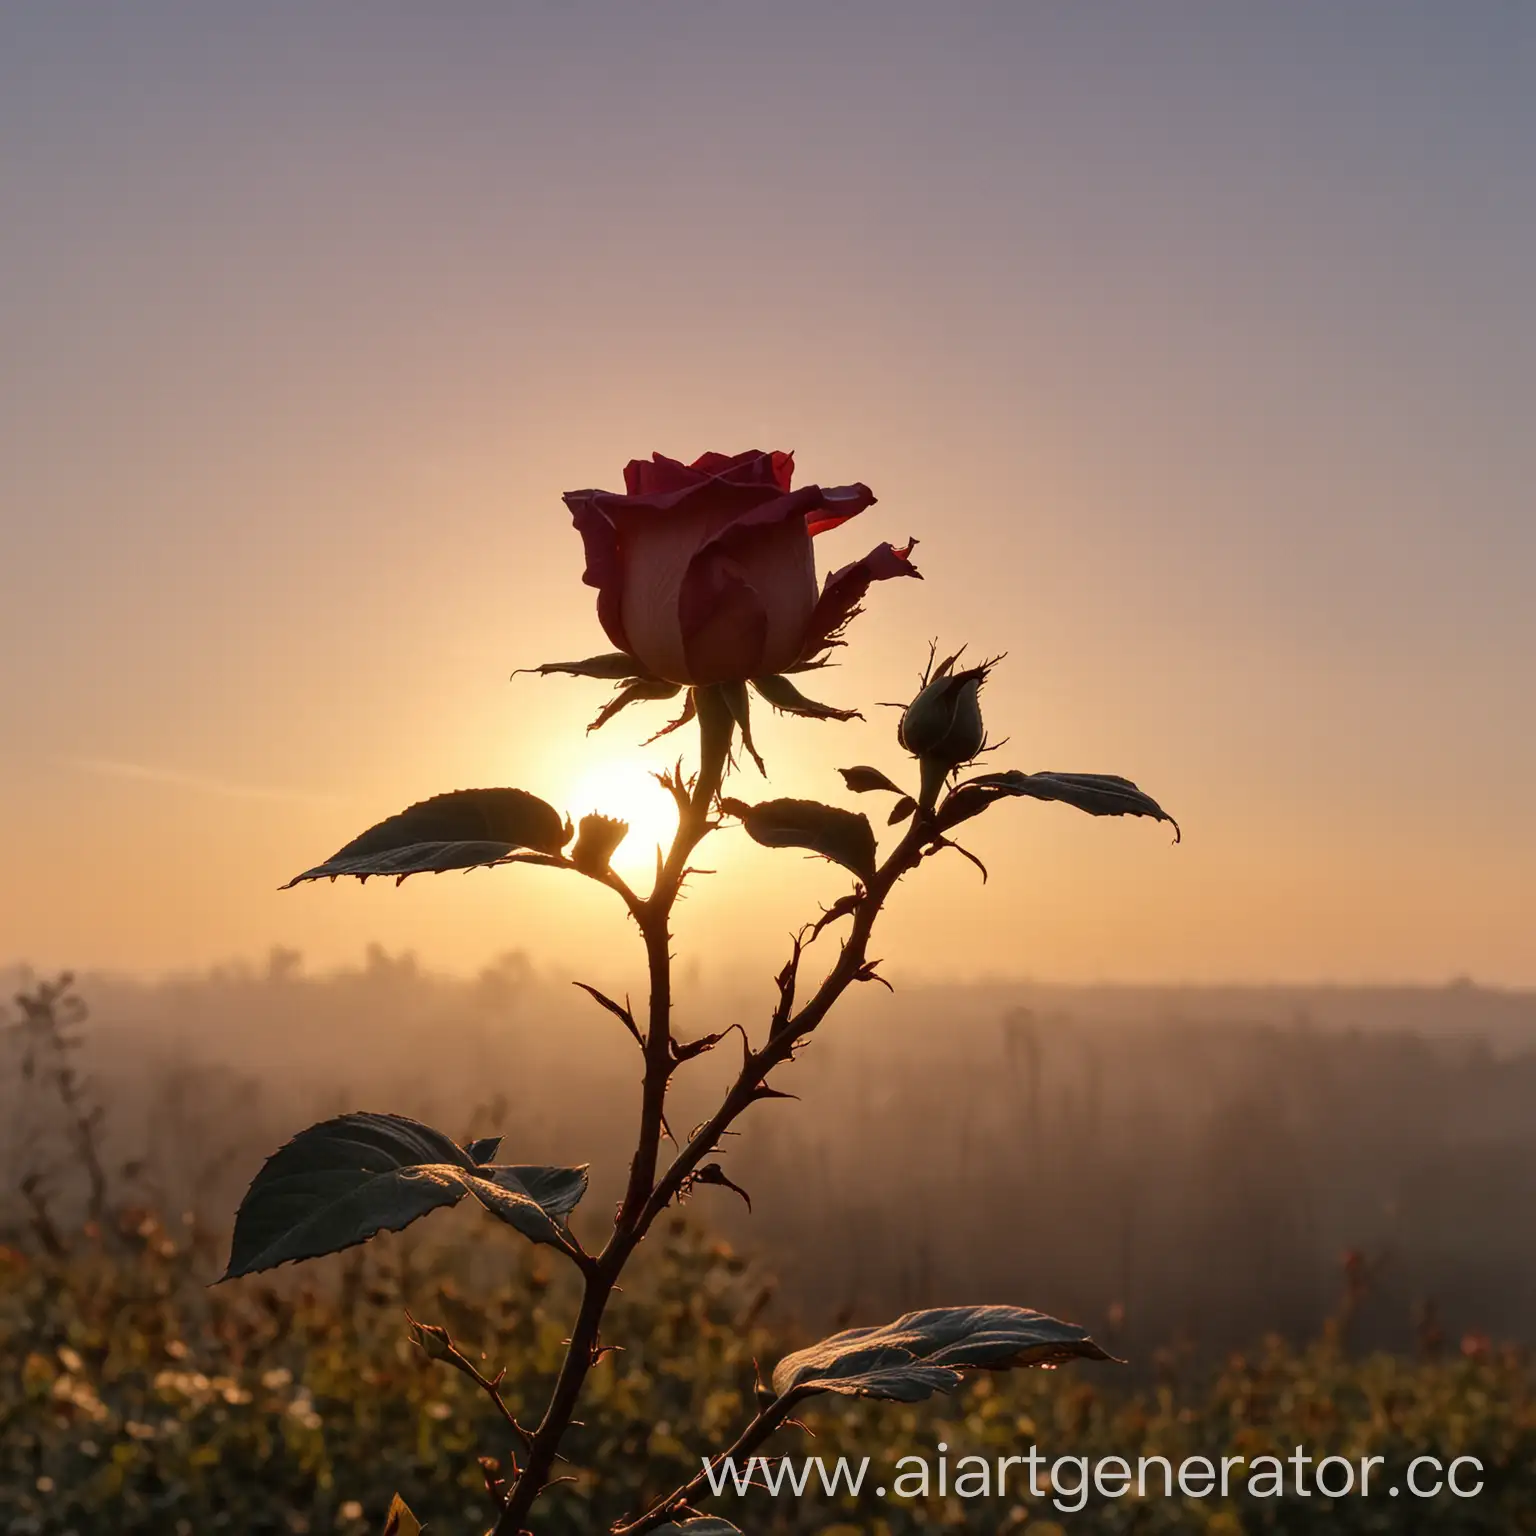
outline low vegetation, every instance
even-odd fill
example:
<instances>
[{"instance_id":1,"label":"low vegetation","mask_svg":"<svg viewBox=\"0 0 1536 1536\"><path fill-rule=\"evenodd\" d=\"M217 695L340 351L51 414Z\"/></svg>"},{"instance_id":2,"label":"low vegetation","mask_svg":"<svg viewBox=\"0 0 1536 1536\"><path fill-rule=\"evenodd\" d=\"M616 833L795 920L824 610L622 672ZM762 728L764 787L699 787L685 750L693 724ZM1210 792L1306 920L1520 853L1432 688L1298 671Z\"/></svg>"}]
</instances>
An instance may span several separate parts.
<instances>
[{"instance_id":1,"label":"low vegetation","mask_svg":"<svg viewBox=\"0 0 1536 1536\"><path fill-rule=\"evenodd\" d=\"M484 1478L497 1479L509 1433L475 1386L412 1344L404 1312L448 1328L459 1348L491 1373L505 1366L515 1406L540 1402L559 1363L572 1305L560 1279L507 1241L499 1284L464 1274L476 1256L449 1243L429 1249L390 1239L333 1264L208 1290L219 1256L205 1233L129 1209L50 1254L41 1244L0 1252L0 1529L12 1536L200 1536L205 1533L379 1532L389 1490L398 1487L435 1536L480 1536L493 1516ZM1478 1457L1487 1482L1479 1498L1398 1502L1382 1498L1090 1500L1081 1514L1061 1511L1052 1498L912 1499L728 1496L719 1506L747 1531L847 1536L971 1530L1172 1533L1365 1532L1506 1533L1536 1528L1536 1383L1528 1358L1475 1338L1418 1359L1349 1355L1334 1330L1304 1349L1274 1339L1206 1374L1165 1355L1158 1385L1128 1390L1111 1365L975 1378L960 1397L914 1408L850 1403L807 1415L809 1435L785 1436L784 1453L872 1458L877 1470L905 1455L1018 1454L1169 1457L1311 1453L1385 1457L1389 1469L1422 1454ZM785 1335L759 1324L767 1291L741 1257L678 1219L659 1235L620 1304L626 1348L596 1369L565 1482L552 1490L540 1530L574 1536L602 1528L588 1508L632 1507L693 1474L700 1448L725 1443L751 1414L756 1358L767 1371Z\"/></svg>"},{"instance_id":2,"label":"low vegetation","mask_svg":"<svg viewBox=\"0 0 1536 1536\"><path fill-rule=\"evenodd\" d=\"M487 1377L503 1369L513 1414L537 1408L559 1365L575 1299L566 1272L510 1236L489 1248L468 1242L470 1213L455 1213L334 1259L214 1287L228 1239L189 1210L171 1217L144 1192L163 1180L104 1152L106 1109L82 1063L85 1017L66 986L28 991L13 1017L15 1137L0 1233L0 1536L200 1536L206 1532L374 1534L383 1528L388 1494L397 1487L434 1536L479 1536L489 1525L511 1434L479 1387L422 1351L407 1319L443 1328ZM1130 1370L1102 1364L974 1378L959 1396L913 1407L824 1400L775 1451L872 1462L861 1496L728 1494L717 1507L755 1536L895 1536L943 1530L1116 1533L1504 1533L1536 1528L1536 1371L1527 1353L1474 1334L1449 1337L1426 1315L1414 1354L1354 1349L1373 1266L1351 1255L1330 1320L1311 1344L1273 1337L1214 1363L1180 1347L1141 1352ZM691 1220L677 1215L658 1228L616 1304L615 1334L627 1344L595 1369L562 1481L541 1508L541 1536L589 1536L615 1506L634 1508L697 1472L700 1452L727 1442L752 1412L757 1377L803 1339L757 1268ZM1068 1492L1014 1484L1006 1498L879 1498L872 1491L904 1455L937 1460L940 1442L958 1456L1150 1457L1291 1455L1382 1456L1389 1471L1420 1455L1477 1457L1486 1486L1475 1499L1293 1498L1089 1498L1081 1512Z\"/></svg>"}]
</instances>

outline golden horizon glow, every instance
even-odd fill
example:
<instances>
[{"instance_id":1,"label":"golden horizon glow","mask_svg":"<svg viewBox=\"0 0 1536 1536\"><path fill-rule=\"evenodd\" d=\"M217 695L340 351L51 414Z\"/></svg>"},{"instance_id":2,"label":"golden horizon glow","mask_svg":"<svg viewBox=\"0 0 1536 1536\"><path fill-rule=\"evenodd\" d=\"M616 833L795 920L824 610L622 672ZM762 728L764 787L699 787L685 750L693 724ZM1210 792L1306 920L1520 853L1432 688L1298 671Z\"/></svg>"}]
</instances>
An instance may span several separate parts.
<instances>
[{"instance_id":1,"label":"golden horizon glow","mask_svg":"<svg viewBox=\"0 0 1536 1536\"><path fill-rule=\"evenodd\" d=\"M0 882L0 961L160 972L294 947L323 968L378 944L463 972L512 947L554 967L612 963L622 992L635 960L611 891L535 868L277 891L370 825L438 791L501 783L631 821L617 866L644 888L673 811L648 771L697 752L691 730L641 749L678 703L637 705L589 737L606 685L510 671L607 650L562 491L619 485L629 457L793 449L799 484L868 484L879 503L816 543L821 574L913 535L922 581L885 582L809 694L868 717L845 725L753 715L769 779L744 764L732 794L818 798L864 812L883 837L888 796L847 794L835 770L864 762L903 777L887 700L909 697L930 642L1006 656L983 700L1000 767L1124 773L1178 817L1185 833L1030 803L997 808L963 832L992 879L945 853L896 891L875 943L892 974L1106 980L1535 982L1536 520L1529 516L1536 203L1528 197L1536 7L1343 7L1117 8L879 3L766 8L620 5L452 8L244 7L239 23L149 0L137 8L11 7L0 26L0 191L9 214L0 302L0 793L9 812ZM771 976L793 931L847 888L825 862L756 847L738 829L709 840L678 918L679 954Z\"/></svg>"},{"instance_id":2,"label":"golden horizon glow","mask_svg":"<svg viewBox=\"0 0 1536 1536\"><path fill-rule=\"evenodd\" d=\"M643 895L656 868L656 847L668 848L678 822L676 805L669 792L657 782L655 764L617 747L579 771L563 795L573 822L579 822L582 816L593 811L628 823L628 832L610 861L613 869Z\"/></svg>"}]
</instances>

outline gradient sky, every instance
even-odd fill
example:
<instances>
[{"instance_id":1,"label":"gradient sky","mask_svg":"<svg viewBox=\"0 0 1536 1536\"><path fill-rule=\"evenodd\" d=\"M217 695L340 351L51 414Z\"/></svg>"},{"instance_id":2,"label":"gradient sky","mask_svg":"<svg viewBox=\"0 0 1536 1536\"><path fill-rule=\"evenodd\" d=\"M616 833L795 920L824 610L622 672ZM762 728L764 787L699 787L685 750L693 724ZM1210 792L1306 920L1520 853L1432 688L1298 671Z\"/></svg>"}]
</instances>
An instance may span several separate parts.
<instances>
[{"instance_id":1,"label":"gradient sky","mask_svg":"<svg viewBox=\"0 0 1536 1536\"><path fill-rule=\"evenodd\" d=\"M853 705L906 694L932 637L1009 654L985 700L1011 766L1126 772L1178 813L1186 833L1026 803L997 810L969 838L993 874L938 860L900 894L876 949L905 974L1161 979L1536 980L1536 7L1521 0L1229 3L802 3L74 4L0 6L0 958L158 970L295 945L318 963L354 956L369 938L460 968L508 948L632 977L635 954L607 895L572 877L511 869L388 885L274 888L372 821L436 789L515 782L569 808L632 811L658 706L582 737L603 685L507 676L514 666L604 649L560 491L616 483L631 455L794 448L804 480L869 482L880 506L818 547L824 567L913 534L927 580L878 589L823 697ZM788 929L841 888L831 871L733 836L679 920L681 943L715 969L779 954ZM899 767L888 710L862 724L764 723L774 791L836 797L839 762Z\"/></svg>"}]
</instances>

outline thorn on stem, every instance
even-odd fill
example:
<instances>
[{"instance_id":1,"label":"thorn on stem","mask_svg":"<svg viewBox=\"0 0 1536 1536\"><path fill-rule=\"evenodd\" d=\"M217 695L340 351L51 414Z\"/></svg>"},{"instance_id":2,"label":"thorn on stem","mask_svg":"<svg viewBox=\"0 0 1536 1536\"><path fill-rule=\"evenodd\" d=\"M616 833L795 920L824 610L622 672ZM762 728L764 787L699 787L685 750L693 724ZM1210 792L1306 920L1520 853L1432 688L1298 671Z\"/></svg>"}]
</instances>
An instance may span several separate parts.
<instances>
[{"instance_id":1,"label":"thorn on stem","mask_svg":"<svg viewBox=\"0 0 1536 1536\"><path fill-rule=\"evenodd\" d=\"M478 1459L487 1491L496 1509L505 1508L505 1481L500 1475L500 1463L495 1457L482 1456ZM514 1478L518 1475L518 1469L514 1457L511 1471Z\"/></svg>"},{"instance_id":2,"label":"thorn on stem","mask_svg":"<svg viewBox=\"0 0 1536 1536\"><path fill-rule=\"evenodd\" d=\"M855 980L862 982L876 981L890 992L894 993L894 988L883 976L879 975L876 968L881 963L877 960L870 960L865 962L860 966L855 974Z\"/></svg>"},{"instance_id":3,"label":"thorn on stem","mask_svg":"<svg viewBox=\"0 0 1536 1536\"><path fill-rule=\"evenodd\" d=\"M577 981L572 984L589 994L600 1006L621 1020L637 1043L644 1049L644 1038L634 1018L627 997L625 1004L621 1005L594 987L583 982Z\"/></svg>"},{"instance_id":4,"label":"thorn on stem","mask_svg":"<svg viewBox=\"0 0 1536 1536\"><path fill-rule=\"evenodd\" d=\"M686 1043L671 1042L674 1063L678 1064L690 1060L711 1050L725 1038L725 1031L705 1035Z\"/></svg>"},{"instance_id":5,"label":"thorn on stem","mask_svg":"<svg viewBox=\"0 0 1536 1536\"><path fill-rule=\"evenodd\" d=\"M985 884L988 879L988 872L985 865L979 858L957 843L945 837L940 836L936 838L929 848L925 850L924 856L930 856L946 848L956 851L977 867Z\"/></svg>"},{"instance_id":6,"label":"thorn on stem","mask_svg":"<svg viewBox=\"0 0 1536 1536\"><path fill-rule=\"evenodd\" d=\"M684 1188L679 1193L691 1193L693 1187L699 1184L707 1184L729 1188L741 1197L750 1213L752 1209L752 1202L746 1191L728 1177L718 1163L709 1163L687 1176L683 1182Z\"/></svg>"},{"instance_id":7,"label":"thorn on stem","mask_svg":"<svg viewBox=\"0 0 1536 1536\"><path fill-rule=\"evenodd\" d=\"M811 928L810 935L813 940L818 937L824 928L841 918L854 915L865 893L862 889L849 893L840 898L830 907L824 908L821 916Z\"/></svg>"}]
</instances>

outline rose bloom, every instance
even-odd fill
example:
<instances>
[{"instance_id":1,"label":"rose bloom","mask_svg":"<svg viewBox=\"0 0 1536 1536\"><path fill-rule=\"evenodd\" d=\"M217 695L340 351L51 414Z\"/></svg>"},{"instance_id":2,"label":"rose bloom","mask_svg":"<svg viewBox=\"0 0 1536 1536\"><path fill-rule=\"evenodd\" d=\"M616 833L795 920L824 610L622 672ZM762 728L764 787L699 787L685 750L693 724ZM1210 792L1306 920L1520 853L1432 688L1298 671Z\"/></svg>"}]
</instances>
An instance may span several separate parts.
<instances>
[{"instance_id":1,"label":"rose bloom","mask_svg":"<svg viewBox=\"0 0 1536 1536\"><path fill-rule=\"evenodd\" d=\"M865 511L876 499L865 485L791 488L793 455L753 451L732 456L707 452L690 465L658 455L626 465L624 495L596 490L569 491L564 497L586 547L585 583L596 588L599 621L616 647L635 658L637 674L691 686L740 681L805 668L833 647L873 581L919 574L910 563L911 541L902 549L886 543L831 575L818 593L811 540Z\"/></svg>"}]
</instances>

